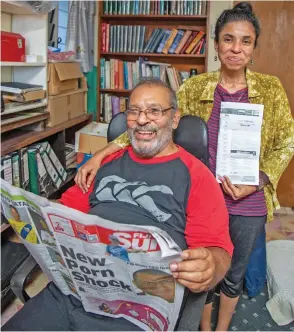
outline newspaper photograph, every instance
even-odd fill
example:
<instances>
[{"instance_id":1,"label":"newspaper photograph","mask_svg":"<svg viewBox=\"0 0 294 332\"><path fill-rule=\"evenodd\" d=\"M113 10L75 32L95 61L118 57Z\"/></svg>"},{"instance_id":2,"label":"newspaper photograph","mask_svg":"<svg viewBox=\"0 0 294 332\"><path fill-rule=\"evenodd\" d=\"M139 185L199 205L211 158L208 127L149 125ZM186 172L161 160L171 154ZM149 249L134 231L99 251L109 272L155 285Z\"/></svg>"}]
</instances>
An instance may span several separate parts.
<instances>
[{"instance_id":1,"label":"newspaper photograph","mask_svg":"<svg viewBox=\"0 0 294 332\"><path fill-rule=\"evenodd\" d=\"M7 181L2 181L1 192L1 200L3 213L48 278L56 284L64 294L74 296L81 301L86 311L116 318L125 318L144 330L163 331L173 330L178 318L183 299L184 287L176 282L169 269L169 264L173 261L180 261L181 250L167 233L157 227L145 227L121 224L92 215L86 214L59 204L12 186Z\"/></svg>"},{"instance_id":2,"label":"newspaper photograph","mask_svg":"<svg viewBox=\"0 0 294 332\"><path fill-rule=\"evenodd\" d=\"M220 121L217 151L216 172L217 182L221 183L217 176L227 176L233 184L255 185L259 185L259 163L261 139L261 130L263 115L263 110L264 106L259 104L225 102L221 102Z\"/></svg>"}]
</instances>

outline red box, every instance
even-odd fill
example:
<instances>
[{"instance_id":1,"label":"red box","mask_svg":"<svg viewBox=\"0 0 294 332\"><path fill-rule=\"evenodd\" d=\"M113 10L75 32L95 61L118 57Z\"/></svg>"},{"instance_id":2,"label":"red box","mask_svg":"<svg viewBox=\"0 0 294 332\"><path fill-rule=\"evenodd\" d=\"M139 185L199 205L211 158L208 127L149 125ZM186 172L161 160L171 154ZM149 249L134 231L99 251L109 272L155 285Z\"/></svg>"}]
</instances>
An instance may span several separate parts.
<instances>
[{"instance_id":1,"label":"red box","mask_svg":"<svg viewBox=\"0 0 294 332\"><path fill-rule=\"evenodd\" d=\"M20 34L3 31L1 31L1 56L0 61L17 62L24 62L25 60L25 40Z\"/></svg>"}]
</instances>

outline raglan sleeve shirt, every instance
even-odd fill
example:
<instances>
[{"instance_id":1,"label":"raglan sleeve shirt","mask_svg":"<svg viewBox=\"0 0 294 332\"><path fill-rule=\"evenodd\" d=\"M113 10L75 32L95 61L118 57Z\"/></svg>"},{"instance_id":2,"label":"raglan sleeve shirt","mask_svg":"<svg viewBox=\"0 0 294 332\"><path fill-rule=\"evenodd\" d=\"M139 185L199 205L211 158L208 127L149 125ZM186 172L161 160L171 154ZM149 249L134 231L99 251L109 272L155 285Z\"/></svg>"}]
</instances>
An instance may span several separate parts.
<instances>
[{"instance_id":1,"label":"raglan sleeve shirt","mask_svg":"<svg viewBox=\"0 0 294 332\"><path fill-rule=\"evenodd\" d=\"M219 247L225 249L232 257L233 249L233 245L230 238L229 231L229 217L222 192L219 185L208 168L199 161L193 158L188 167L190 171L191 181L191 185L186 212L186 222L185 237L189 248L210 247Z\"/></svg>"}]
</instances>

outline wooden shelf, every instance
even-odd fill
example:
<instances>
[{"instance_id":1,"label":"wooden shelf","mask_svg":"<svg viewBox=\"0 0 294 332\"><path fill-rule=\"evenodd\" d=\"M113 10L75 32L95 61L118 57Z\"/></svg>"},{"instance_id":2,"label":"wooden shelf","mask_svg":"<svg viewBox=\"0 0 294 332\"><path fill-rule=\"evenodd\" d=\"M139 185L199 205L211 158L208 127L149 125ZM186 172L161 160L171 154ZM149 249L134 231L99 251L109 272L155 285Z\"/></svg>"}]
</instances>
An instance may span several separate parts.
<instances>
[{"instance_id":1,"label":"wooden shelf","mask_svg":"<svg viewBox=\"0 0 294 332\"><path fill-rule=\"evenodd\" d=\"M39 13L34 12L31 7L27 4L25 2L21 3L14 1L1 1L1 12L4 12L9 14L28 15L36 15Z\"/></svg>"},{"instance_id":2,"label":"wooden shelf","mask_svg":"<svg viewBox=\"0 0 294 332\"><path fill-rule=\"evenodd\" d=\"M47 128L43 131L39 132L25 131L20 130L16 132L7 133L7 137L2 137L1 152L1 156L2 156L19 149L27 146L50 136L63 130L84 122L90 122L92 117L90 114L84 114L86 115L79 116L59 125L49 128Z\"/></svg>"},{"instance_id":3,"label":"wooden shelf","mask_svg":"<svg viewBox=\"0 0 294 332\"><path fill-rule=\"evenodd\" d=\"M3 124L3 118L2 120L1 129L1 133L3 133L22 127L39 122L45 120L50 116L49 112L46 112L42 113L38 113L35 115L30 116L32 117L22 118L16 118L12 120L14 121L6 124Z\"/></svg>"},{"instance_id":4,"label":"wooden shelf","mask_svg":"<svg viewBox=\"0 0 294 332\"><path fill-rule=\"evenodd\" d=\"M0 66L3 67L45 67L46 65L46 63L44 62L11 62L0 62Z\"/></svg>"},{"instance_id":5,"label":"wooden shelf","mask_svg":"<svg viewBox=\"0 0 294 332\"><path fill-rule=\"evenodd\" d=\"M135 20L139 19L146 20L163 20L167 21L180 20L206 20L208 16L204 15L147 15L143 14L141 15L120 15L102 14L100 18L105 19L126 20L124 19Z\"/></svg>"},{"instance_id":6,"label":"wooden shelf","mask_svg":"<svg viewBox=\"0 0 294 332\"><path fill-rule=\"evenodd\" d=\"M104 56L125 56L144 57L158 57L180 58L205 58L205 54L200 55L192 54L167 54L147 53L132 53L114 52L101 52L100 54Z\"/></svg>"},{"instance_id":7,"label":"wooden shelf","mask_svg":"<svg viewBox=\"0 0 294 332\"><path fill-rule=\"evenodd\" d=\"M133 90L121 89L101 89L100 87L100 92L105 93L123 93L127 94L131 92Z\"/></svg>"}]
</instances>

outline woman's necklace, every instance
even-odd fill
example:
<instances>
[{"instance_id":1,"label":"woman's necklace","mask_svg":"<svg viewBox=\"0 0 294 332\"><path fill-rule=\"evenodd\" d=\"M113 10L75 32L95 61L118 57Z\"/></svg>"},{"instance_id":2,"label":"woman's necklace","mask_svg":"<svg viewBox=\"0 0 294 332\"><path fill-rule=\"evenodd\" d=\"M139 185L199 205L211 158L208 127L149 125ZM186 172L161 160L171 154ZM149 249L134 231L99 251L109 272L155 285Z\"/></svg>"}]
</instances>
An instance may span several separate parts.
<instances>
[{"instance_id":1,"label":"woman's necklace","mask_svg":"<svg viewBox=\"0 0 294 332\"><path fill-rule=\"evenodd\" d=\"M229 92L227 88L225 88L226 83L224 82L223 81L222 77L220 74L219 84L221 84L226 90L229 94L231 98L232 101L238 103L240 102L246 92L245 87L244 90L238 100L235 100L231 93ZM241 82L239 83L235 81L233 87L237 88L237 84L244 84L244 82ZM247 88L247 83L245 80L245 84ZM238 91L237 89L236 93Z\"/></svg>"}]
</instances>

